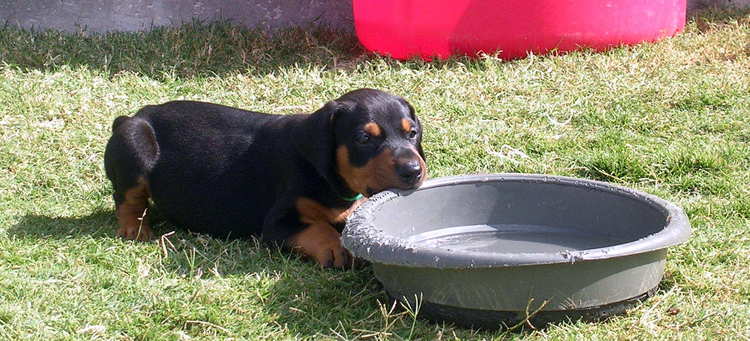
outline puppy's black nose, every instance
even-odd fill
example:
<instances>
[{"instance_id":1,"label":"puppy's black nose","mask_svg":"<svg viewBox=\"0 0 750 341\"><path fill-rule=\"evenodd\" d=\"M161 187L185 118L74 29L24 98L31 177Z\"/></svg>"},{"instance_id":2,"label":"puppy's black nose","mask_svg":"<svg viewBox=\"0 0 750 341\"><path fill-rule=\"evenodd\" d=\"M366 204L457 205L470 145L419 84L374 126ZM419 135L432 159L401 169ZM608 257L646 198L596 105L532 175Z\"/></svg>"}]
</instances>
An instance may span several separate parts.
<instances>
[{"instance_id":1,"label":"puppy's black nose","mask_svg":"<svg viewBox=\"0 0 750 341\"><path fill-rule=\"evenodd\" d=\"M406 162L400 163L396 166L396 172L404 184L411 186L416 184L421 178L422 174L422 170L420 164L417 160L410 160Z\"/></svg>"}]
</instances>

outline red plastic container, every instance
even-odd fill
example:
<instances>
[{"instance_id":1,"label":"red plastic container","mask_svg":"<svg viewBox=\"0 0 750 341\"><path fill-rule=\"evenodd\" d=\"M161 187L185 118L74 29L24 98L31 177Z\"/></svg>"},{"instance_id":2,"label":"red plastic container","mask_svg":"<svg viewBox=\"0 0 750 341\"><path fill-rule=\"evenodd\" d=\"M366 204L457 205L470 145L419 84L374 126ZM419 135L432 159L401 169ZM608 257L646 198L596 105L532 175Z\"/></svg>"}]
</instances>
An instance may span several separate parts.
<instances>
[{"instance_id":1,"label":"red plastic container","mask_svg":"<svg viewBox=\"0 0 750 341\"><path fill-rule=\"evenodd\" d=\"M509 59L524 57L530 52L541 54L554 50L562 52L585 47L600 50L624 44L635 44L645 41L653 41L676 34L684 28L686 13L686 0L353 0L354 21L357 35L362 44L371 51L400 59L419 57L428 60L437 57L442 59L458 54L474 56L479 52L492 53L499 52L500 58Z\"/></svg>"}]
</instances>

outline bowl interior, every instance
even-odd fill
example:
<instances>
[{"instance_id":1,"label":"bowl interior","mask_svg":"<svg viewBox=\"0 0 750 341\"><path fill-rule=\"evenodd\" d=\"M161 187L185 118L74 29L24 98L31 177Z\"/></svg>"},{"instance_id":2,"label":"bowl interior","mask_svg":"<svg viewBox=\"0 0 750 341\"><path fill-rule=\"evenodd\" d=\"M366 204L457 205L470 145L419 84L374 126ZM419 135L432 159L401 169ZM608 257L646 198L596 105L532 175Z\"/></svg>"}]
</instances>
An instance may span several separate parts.
<instances>
[{"instance_id":1,"label":"bowl interior","mask_svg":"<svg viewBox=\"0 0 750 341\"><path fill-rule=\"evenodd\" d=\"M538 181L494 181L490 182L463 183L427 188L387 201L374 213L373 226L392 237L404 240L415 247L485 253L542 253L584 250L602 248L635 241L659 232L667 225L668 213L631 193L592 187L586 183L578 184Z\"/></svg>"}]
</instances>

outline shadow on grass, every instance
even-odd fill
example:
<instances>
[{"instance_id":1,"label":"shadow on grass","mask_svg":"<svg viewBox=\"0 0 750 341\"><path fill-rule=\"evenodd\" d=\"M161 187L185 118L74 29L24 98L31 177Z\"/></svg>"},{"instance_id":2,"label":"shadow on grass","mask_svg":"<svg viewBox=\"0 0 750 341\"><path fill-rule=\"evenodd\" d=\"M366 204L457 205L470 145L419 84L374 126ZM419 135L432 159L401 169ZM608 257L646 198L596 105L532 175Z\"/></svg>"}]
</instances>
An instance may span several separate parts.
<instances>
[{"instance_id":1,"label":"shadow on grass","mask_svg":"<svg viewBox=\"0 0 750 341\"><path fill-rule=\"evenodd\" d=\"M99 208L87 215L56 217L32 214L27 214L15 225L8 230L9 235L27 238L46 238L67 239L85 236L92 236L98 238L114 238L117 227L117 220L113 209L105 209ZM151 207L149 213L149 217L156 237L174 231L175 227L168 223L158 209ZM197 235L184 230L177 229L177 233Z\"/></svg>"},{"instance_id":2,"label":"shadow on grass","mask_svg":"<svg viewBox=\"0 0 750 341\"><path fill-rule=\"evenodd\" d=\"M54 239L73 244L79 240L92 238L101 239L102 243L117 247L111 252L121 252L125 255L137 255L150 258L149 263L159 263L172 277L189 279L194 278L208 279L222 277L239 277L241 281L247 280L251 288L257 285L258 278L267 278L273 282L264 299L262 307L269 319L266 323L283 326L293 335L302 335L313 338L322 334L330 336L332 330L350 334L354 328L376 328L380 320L371 318L378 309L376 301L384 296L369 267L348 271L321 269L315 264L285 250L261 244L255 239L219 239L178 229L165 222L155 222L154 231L156 235L168 235L163 239L148 243L121 241L114 237L116 222L112 210L97 210L88 215L72 217L53 217L38 215L27 215L7 231L10 236L21 239L42 240ZM130 244L124 249L118 247L122 243Z\"/></svg>"},{"instance_id":3,"label":"shadow on grass","mask_svg":"<svg viewBox=\"0 0 750 341\"><path fill-rule=\"evenodd\" d=\"M257 239L220 239L178 228L165 220L158 210L152 209L149 214L155 238L149 242L122 240L115 236L117 221L113 210L99 209L85 216L63 217L54 217L30 214L23 217L20 222L8 229L8 234L17 238L38 239L63 239L94 238L109 239L113 242L121 242L150 248L165 257L164 265L170 272L193 275L201 271L207 277L219 274L253 273L259 267L257 263L287 263L297 256L283 253L279 248L262 244ZM253 262L247 262L247 258L253 258ZM262 261L265 257L269 261Z\"/></svg>"},{"instance_id":4,"label":"shadow on grass","mask_svg":"<svg viewBox=\"0 0 750 341\"><path fill-rule=\"evenodd\" d=\"M291 335L316 338L346 335L350 338L385 333L407 339L409 335L429 338L435 335L436 330L451 330L463 334L475 335L478 331L454 327L450 324L435 323L419 318L416 324L416 330L412 330L413 317L398 306L389 313L384 314L379 304L390 310L390 301L375 278L370 265L347 271L324 269L285 250L266 246L253 239L218 239L177 229L164 222L155 222L156 235L170 234L168 243L146 243L130 242L151 250L146 252L149 257L163 257L161 263L169 273L185 278L244 277L249 274L272 278L273 283L264 298L262 308L270 319L267 323L283 327ZM8 230L9 234L20 238L57 239L74 239L86 237L113 239L116 222L112 210L99 210L85 216L75 217L51 217L35 215L28 215ZM484 335L525 335L533 330L520 328L512 331L502 330L478 332ZM659 286L659 292L669 291L675 284L673 278L667 276Z\"/></svg>"},{"instance_id":5,"label":"shadow on grass","mask_svg":"<svg viewBox=\"0 0 750 341\"><path fill-rule=\"evenodd\" d=\"M23 217L20 222L15 225L8 230L9 235L25 238L45 238L68 239L83 236L108 237L114 235L116 221L113 211L109 210L98 210L86 216L74 217L51 217L31 214Z\"/></svg>"},{"instance_id":6,"label":"shadow on grass","mask_svg":"<svg viewBox=\"0 0 750 341\"><path fill-rule=\"evenodd\" d=\"M176 77L184 78L231 74L239 71L257 74L268 74L290 66L336 68L349 64L359 59L363 52L353 34L324 28L288 29L271 34L263 31L243 28L227 21L208 23L195 21L178 27L156 27L146 32L115 32L103 34L82 32L70 33L52 30L36 31L21 29L8 25L0 28L0 61L19 68L47 71L56 70L65 66L73 68L86 67L112 76L127 71L157 79Z\"/></svg>"},{"instance_id":7,"label":"shadow on grass","mask_svg":"<svg viewBox=\"0 0 750 341\"><path fill-rule=\"evenodd\" d=\"M278 317L274 320L288 330L290 334L316 338L338 334L353 336L357 330L379 331L383 327L379 312L378 301L386 303L386 297L379 284L375 279L370 267L348 271L320 269L314 265L307 263L301 266L295 267L297 271L286 271L281 274L281 278L275 282L271 290L272 296L264 307L268 315ZM408 323L403 323L398 327L406 327Z\"/></svg>"}]
</instances>

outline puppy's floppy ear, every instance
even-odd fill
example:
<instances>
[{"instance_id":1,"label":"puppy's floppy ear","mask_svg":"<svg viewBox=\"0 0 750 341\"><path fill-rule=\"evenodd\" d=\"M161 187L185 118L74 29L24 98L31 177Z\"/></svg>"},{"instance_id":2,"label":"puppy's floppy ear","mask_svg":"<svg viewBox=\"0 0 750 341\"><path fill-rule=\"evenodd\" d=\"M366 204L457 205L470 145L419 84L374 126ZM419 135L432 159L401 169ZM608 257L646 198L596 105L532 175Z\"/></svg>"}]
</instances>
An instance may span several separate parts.
<instances>
[{"instance_id":1,"label":"puppy's floppy ear","mask_svg":"<svg viewBox=\"0 0 750 341\"><path fill-rule=\"evenodd\" d=\"M350 109L350 105L346 102L330 101L320 109L306 117L304 121L296 127L294 139L295 148L300 152L301 156L309 162L321 176L322 176L329 182L333 182L335 178L335 141L334 124L337 116Z\"/></svg>"},{"instance_id":2,"label":"puppy's floppy ear","mask_svg":"<svg viewBox=\"0 0 750 341\"><path fill-rule=\"evenodd\" d=\"M421 145L422 141L422 136L423 131L421 123L415 112L415 110L412 105L404 100L402 100L405 105L408 106L411 118L415 122L417 126L419 131L416 148L418 152L422 159L426 162L426 158Z\"/></svg>"}]
</instances>

